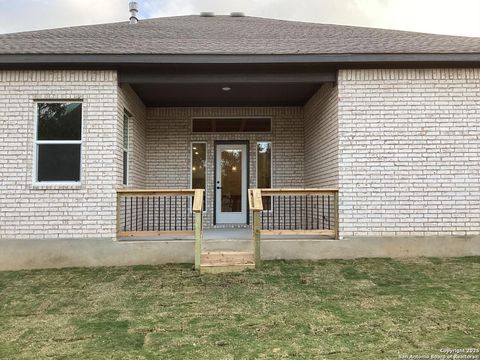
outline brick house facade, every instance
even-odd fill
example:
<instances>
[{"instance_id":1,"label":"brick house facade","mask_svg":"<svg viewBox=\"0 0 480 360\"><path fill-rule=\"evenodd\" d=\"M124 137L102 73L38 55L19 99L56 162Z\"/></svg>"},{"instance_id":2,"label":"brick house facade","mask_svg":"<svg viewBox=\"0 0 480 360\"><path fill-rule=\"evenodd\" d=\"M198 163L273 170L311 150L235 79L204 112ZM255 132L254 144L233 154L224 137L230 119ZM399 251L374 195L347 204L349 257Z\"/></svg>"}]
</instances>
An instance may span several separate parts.
<instances>
[{"instance_id":1,"label":"brick house facade","mask_svg":"<svg viewBox=\"0 0 480 360\"><path fill-rule=\"evenodd\" d=\"M256 143L268 141L272 144L272 188L339 188L339 239L354 241L356 254L366 256L406 254L401 248L419 255L432 254L436 242L419 241L416 250L410 239L437 235L453 247L459 237L470 243L452 253L463 255L480 253L480 70L480 62L476 66L448 67L442 66L390 68L384 64L372 69L355 69L339 64L334 78L316 85L302 104L284 105L272 100L272 105L211 105L159 106L151 104L138 84L123 80L124 70L26 69L5 69L0 71L0 240L13 242L69 239L77 241L100 239L103 245L116 239L117 215L117 188L174 189L191 187L191 147L193 142L207 143L204 228L214 228L215 141L247 141L249 148L248 188L257 188ZM35 147L36 103L43 101L77 101L82 103L81 180L78 184L43 184L35 181ZM192 133L192 119L198 117L222 118L239 117L271 117L271 131L263 133ZM126 113L131 117L128 123L128 185L123 184L123 120ZM391 237L400 245L384 252L362 250L362 244ZM186 260L180 256L151 260L139 255L126 263L145 263ZM341 257L345 245L339 244L335 250L329 250L332 257ZM122 264L125 260L110 261L80 262L90 264ZM129 251L143 252L146 245L130 245ZM29 267L27 259L17 267ZM77 264L70 259L61 264Z\"/></svg>"},{"instance_id":2,"label":"brick house facade","mask_svg":"<svg viewBox=\"0 0 480 360\"><path fill-rule=\"evenodd\" d=\"M250 144L250 187L256 187L255 145L256 141L271 141L273 149L273 187L288 188L340 186L342 196L340 203L341 237L392 235L480 235L479 183L480 127L478 121L480 105L480 69L430 69L426 70L341 70L337 86L325 85L302 107L147 108L129 87L117 87L115 72L29 71L1 72L4 88L2 99L2 153L7 164L2 167L2 238L40 238L115 237L115 189L121 185L121 121L124 108L132 114L131 136L130 186L136 188L190 188L190 143L206 141L208 152L206 225L213 225L213 141L218 140L248 140ZM55 186L35 184L32 180L34 108L35 99L81 99L84 104L82 184L78 186ZM272 132L265 134L195 134L191 132L191 118L205 116L272 116Z\"/></svg>"}]
</instances>

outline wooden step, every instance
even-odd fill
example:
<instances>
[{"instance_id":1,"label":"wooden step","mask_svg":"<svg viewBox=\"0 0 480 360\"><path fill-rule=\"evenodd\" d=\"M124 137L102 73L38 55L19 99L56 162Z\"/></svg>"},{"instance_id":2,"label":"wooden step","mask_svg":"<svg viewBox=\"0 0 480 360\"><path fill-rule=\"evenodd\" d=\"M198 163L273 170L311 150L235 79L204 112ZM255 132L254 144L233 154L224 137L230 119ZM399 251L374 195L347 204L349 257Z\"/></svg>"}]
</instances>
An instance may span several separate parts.
<instances>
[{"instance_id":1,"label":"wooden step","mask_svg":"<svg viewBox=\"0 0 480 360\"><path fill-rule=\"evenodd\" d=\"M254 255L253 252L220 251L210 251L201 253L201 273L206 273L236 272L255 267Z\"/></svg>"},{"instance_id":2,"label":"wooden step","mask_svg":"<svg viewBox=\"0 0 480 360\"><path fill-rule=\"evenodd\" d=\"M218 266L201 266L200 269L200 273L203 274L207 273L214 274L220 273L235 272L240 272L249 269L255 269L255 265L254 264L251 264L247 265L240 265Z\"/></svg>"}]
</instances>

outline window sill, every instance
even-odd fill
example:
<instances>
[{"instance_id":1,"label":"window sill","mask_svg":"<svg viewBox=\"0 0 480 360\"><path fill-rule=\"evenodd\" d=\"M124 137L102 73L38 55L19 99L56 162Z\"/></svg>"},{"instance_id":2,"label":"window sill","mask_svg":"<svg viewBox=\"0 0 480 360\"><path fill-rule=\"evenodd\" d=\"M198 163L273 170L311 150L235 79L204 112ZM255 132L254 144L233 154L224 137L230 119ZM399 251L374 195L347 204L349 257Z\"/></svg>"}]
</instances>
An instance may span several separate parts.
<instances>
[{"instance_id":1,"label":"window sill","mask_svg":"<svg viewBox=\"0 0 480 360\"><path fill-rule=\"evenodd\" d=\"M82 184L78 182L64 183L49 183L45 182L47 183L33 183L31 187L32 190L78 190L82 188Z\"/></svg>"}]
</instances>

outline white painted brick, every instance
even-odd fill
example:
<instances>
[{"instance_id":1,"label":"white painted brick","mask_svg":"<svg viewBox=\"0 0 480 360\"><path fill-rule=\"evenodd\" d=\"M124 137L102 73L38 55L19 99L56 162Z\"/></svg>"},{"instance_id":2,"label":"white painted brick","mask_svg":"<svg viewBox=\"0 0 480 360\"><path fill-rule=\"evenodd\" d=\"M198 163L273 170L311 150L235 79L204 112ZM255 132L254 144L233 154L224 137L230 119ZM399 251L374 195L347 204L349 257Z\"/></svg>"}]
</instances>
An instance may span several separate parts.
<instances>
[{"instance_id":1,"label":"white painted brick","mask_svg":"<svg viewBox=\"0 0 480 360\"><path fill-rule=\"evenodd\" d=\"M0 71L0 238L46 238L113 237L115 233L115 190L117 182L112 151L118 144L115 136L117 124L117 76L115 71ZM34 187L32 183L35 103L35 99L82 99L84 116L83 126L82 163L82 186L44 186ZM84 222L89 218L93 226L87 227ZM105 216L98 217L99 212Z\"/></svg>"},{"instance_id":2,"label":"white painted brick","mask_svg":"<svg viewBox=\"0 0 480 360\"><path fill-rule=\"evenodd\" d=\"M339 138L339 185L341 190L340 213L340 236L475 235L480 234L480 113L480 69L472 69L439 69L343 70L339 72L338 84L339 102L338 106ZM357 226L368 218L368 229ZM382 194L379 199L372 191ZM358 193L370 195L366 199Z\"/></svg>"}]
</instances>

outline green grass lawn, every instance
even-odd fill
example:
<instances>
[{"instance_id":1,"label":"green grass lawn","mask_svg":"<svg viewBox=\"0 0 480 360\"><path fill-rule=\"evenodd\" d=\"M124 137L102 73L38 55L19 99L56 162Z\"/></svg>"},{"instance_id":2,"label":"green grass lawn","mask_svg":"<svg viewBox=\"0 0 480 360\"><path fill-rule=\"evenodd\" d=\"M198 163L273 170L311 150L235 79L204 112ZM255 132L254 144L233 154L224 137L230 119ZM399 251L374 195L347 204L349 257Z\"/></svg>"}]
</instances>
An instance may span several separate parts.
<instances>
[{"instance_id":1,"label":"green grass lawn","mask_svg":"<svg viewBox=\"0 0 480 360\"><path fill-rule=\"evenodd\" d=\"M439 354L442 348L480 348L480 257L447 259L425 258L412 260L366 259L345 261L293 262L266 262L262 270L242 273L198 276L189 265L148 266L87 269L83 268L11 272L0 272L0 359L85 359L89 358L128 359L274 359L283 358L314 359L398 359L400 354Z\"/></svg>"}]
</instances>

